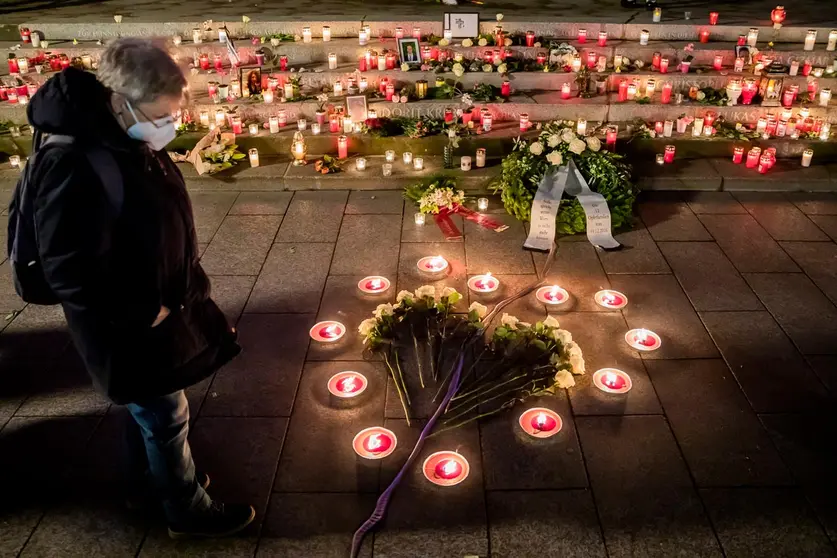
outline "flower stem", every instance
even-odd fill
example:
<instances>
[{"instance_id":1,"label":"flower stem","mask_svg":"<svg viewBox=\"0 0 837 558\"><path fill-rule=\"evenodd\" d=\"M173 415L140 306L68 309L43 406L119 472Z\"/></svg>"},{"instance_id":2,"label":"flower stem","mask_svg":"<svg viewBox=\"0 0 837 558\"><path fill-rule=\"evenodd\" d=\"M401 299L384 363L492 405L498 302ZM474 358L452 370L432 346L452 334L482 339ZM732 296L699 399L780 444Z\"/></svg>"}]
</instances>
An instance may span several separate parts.
<instances>
[{"instance_id":1,"label":"flower stem","mask_svg":"<svg viewBox=\"0 0 837 558\"><path fill-rule=\"evenodd\" d=\"M439 429L434 432L427 437L429 438L437 435L443 432L455 429L463 426L469 423L480 420L487 417L492 416L498 413L503 411L506 407L502 406L494 410L484 413L478 415L468 419L456 424Z\"/></svg>"},{"instance_id":2,"label":"flower stem","mask_svg":"<svg viewBox=\"0 0 837 558\"><path fill-rule=\"evenodd\" d=\"M400 365L400 361L397 349L396 349L394 354L396 366L405 397L407 404L411 406L411 402L408 389L405 382L403 373Z\"/></svg>"},{"instance_id":3,"label":"flower stem","mask_svg":"<svg viewBox=\"0 0 837 558\"><path fill-rule=\"evenodd\" d=\"M413 340L415 356L420 384L423 389L425 387L423 379L421 356L419 348L417 339L414 332L413 326L411 323L410 327L411 335Z\"/></svg>"},{"instance_id":4,"label":"flower stem","mask_svg":"<svg viewBox=\"0 0 837 558\"><path fill-rule=\"evenodd\" d=\"M468 408L447 419L446 422L452 421L455 419L460 417L477 408L482 405L499 398L510 393L514 392L519 391L526 385L533 382L527 382L520 386L515 387L504 391L484 401L478 401Z\"/></svg>"},{"instance_id":5,"label":"flower stem","mask_svg":"<svg viewBox=\"0 0 837 558\"><path fill-rule=\"evenodd\" d=\"M389 351L384 353L384 357L385 363L389 371L392 378L403 409L405 414L406 421L408 426L410 426L410 418L408 409L408 405L406 403L397 377L394 370L389 361L388 355Z\"/></svg>"}]
</instances>

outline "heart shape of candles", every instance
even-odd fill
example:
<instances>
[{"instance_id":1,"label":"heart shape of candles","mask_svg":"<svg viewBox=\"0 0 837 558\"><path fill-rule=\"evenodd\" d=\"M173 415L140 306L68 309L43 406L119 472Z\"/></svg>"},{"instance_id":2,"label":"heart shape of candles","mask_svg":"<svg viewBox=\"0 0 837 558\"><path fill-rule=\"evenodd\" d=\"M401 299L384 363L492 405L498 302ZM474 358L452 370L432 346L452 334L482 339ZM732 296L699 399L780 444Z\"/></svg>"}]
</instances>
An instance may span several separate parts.
<instances>
[{"instance_id":1,"label":"heart shape of candles","mask_svg":"<svg viewBox=\"0 0 837 558\"><path fill-rule=\"evenodd\" d=\"M593 384L599 389L608 393L620 394L628 392L632 387L632 382L630 376L623 371L613 368L604 368L595 372L593 376Z\"/></svg>"},{"instance_id":2,"label":"heart shape of candles","mask_svg":"<svg viewBox=\"0 0 837 558\"><path fill-rule=\"evenodd\" d=\"M352 444L353 448L357 455L366 459L374 460L381 459L388 456L393 453L397 446L397 439L395 434L391 431L382 427L370 427L359 432L354 438Z\"/></svg>"},{"instance_id":3,"label":"heart shape of candles","mask_svg":"<svg viewBox=\"0 0 837 558\"><path fill-rule=\"evenodd\" d=\"M431 483L441 486L452 486L460 483L466 479L470 471L470 467L468 462L462 455L455 452L447 451L441 451L432 454L425 460L422 468L425 476Z\"/></svg>"},{"instance_id":4,"label":"heart shape of candles","mask_svg":"<svg viewBox=\"0 0 837 558\"><path fill-rule=\"evenodd\" d=\"M333 321L324 321L316 324L310 329L309 334L312 339L316 341L327 343L335 342L342 338L346 331L345 326L339 322Z\"/></svg>"},{"instance_id":5,"label":"heart shape of candles","mask_svg":"<svg viewBox=\"0 0 837 558\"><path fill-rule=\"evenodd\" d=\"M625 336L626 342L634 349L642 351L651 351L659 349L661 346L661 338L655 332L642 328L640 329L633 329L627 332Z\"/></svg>"},{"instance_id":6,"label":"heart shape of candles","mask_svg":"<svg viewBox=\"0 0 837 558\"><path fill-rule=\"evenodd\" d=\"M610 309L619 309L625 307L628 302L627 296L618 291L606 289L597 292L594 296L594 300L599 306Z\"/></svg>"},{"instance_id":7,"label":"heart shape of candles","mask_svg":"<svg viewBox=\"0 0 837 558\"><path fill-rule=\"evenodd\" d=\"M569 298L568 292L564 289L556 285L546 286L539 288L536 292L536 297L540 302L551 305L557 305L565 303Z\"/></svg>"},{"instance_id":8,"label":"heart shape of candles","mask_svg":"<svg viewBox=\"0 0 837 558\"><path fill-rule=\"evenodd\" d=\"M358 396L366 389L368 382L365 376L355 371L343 371L332 376L329 380L327 386L330 393L334 396L341 398L350 398Z\"/></svg>"},{"instance_id":9,"label":"heart shape of candles","mask_svg":"<svg viewBox=\"0 0 837 558\"><path fill-rule=\"evenodd\" d=\"M496 291L500 285L500 281L489 273L478 275L470 278L467 283L470 290L482 293L488 293Z\"/></svg>"},{"instance_id":10,"label":"heart shape of candles","mask_svg":"<svg viewBox=\"0 0 837 558\"><path fill-rule=\"evenodd\" d=\"M447 269L449 264L446 259L441 256L428 256L420 259L417 263L417 268L421 271L428 273L440 273Z\"/></svg>"},{"instance_id":11,"label":"heart shape of candles","mask_svg":"<svg viewBox=\"0 0 837 558\"><path fill-rule=\"evenodd\" d=\"M531 436L537 438L547 438L553 436L561 431L563 425L562 420L556 412L550 409L544 408L532 408L523 412L519 418L519 424L522 430Z\"/></svg>"},{"instance_id":12,"label":"heart shape of candles","mask_svg":"<svg viewBox=\"0 0 837 558\"><path fill-rule=\"evenodd\" d=\"M391 282L386 278L382 276L369 276L360 280L358 284L359 290L367 294L378 294L386 291L391 287Z\"/></svg>"}]
</instances>

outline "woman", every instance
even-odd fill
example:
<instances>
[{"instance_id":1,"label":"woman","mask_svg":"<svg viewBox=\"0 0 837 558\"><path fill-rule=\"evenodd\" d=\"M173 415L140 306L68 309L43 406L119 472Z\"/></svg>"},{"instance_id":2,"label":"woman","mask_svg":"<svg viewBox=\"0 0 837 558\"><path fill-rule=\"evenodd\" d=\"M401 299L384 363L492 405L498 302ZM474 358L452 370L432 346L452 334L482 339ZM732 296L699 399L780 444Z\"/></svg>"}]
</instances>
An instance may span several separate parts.
<instances>
[{"instance_id":1,"label":"woman","mask_svg":"<svg viewBox=\"0 0 837 558\"><path fill-rule=\"evenodd\" d=\"M126 405L142 454L134 456L136 469L147 471L162 501L171 537L232 535L248 525L256 514L250 505L223 505L211 500L204 489L209 477L197 477L187 438L189 411L183 389L209 376L239 352L234 333L210 295L210 284L198 261L192 210L182 175L163 149L175 136L173 113L178 110L188 82L167 52L142 39L120 39L111 44L102 55L97 75L70 68L53 77L33 96L27 115L38 133L72 136L72 143L48 142L36 155L30 183L36 188L35 221L41 262L47 282L61 302L75 344L96 387L114 403ZM112 208L101 180L102 171L95 172L84 153L91 148L104 149L111 155L121 177L123 200L120 208Z\"/></svg>"}]
</instances>

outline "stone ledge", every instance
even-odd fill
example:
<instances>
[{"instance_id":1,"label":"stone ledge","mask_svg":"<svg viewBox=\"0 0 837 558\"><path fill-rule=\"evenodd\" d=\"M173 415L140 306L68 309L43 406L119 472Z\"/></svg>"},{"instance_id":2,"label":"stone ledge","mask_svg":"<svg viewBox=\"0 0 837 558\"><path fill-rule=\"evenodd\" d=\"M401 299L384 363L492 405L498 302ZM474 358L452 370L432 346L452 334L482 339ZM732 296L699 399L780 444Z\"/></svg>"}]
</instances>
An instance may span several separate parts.
<instances>
[{"instance_id":1,"label":"stone ledge","mask_svg":"<svg viewBox=\"0 0 837 558\"><path fill-rule=\"evenodd\" d=\"M658 165L652 161L643 163L635 168L634 173L639 187L644 190L682 190L705 191L718 191L722 189L722 175L718 173L707 159L694 159L676 158L672 164Z\"/></svg>"},{"instance_id":2,"label":"stone ledge","mask_svg":"<svg viewBox=\"0 0 837 558\"><path fill-rule=\"evenodd\" d=\"M837 191L837 174L831 173L826 165L813 165L807 168L802 167L798 159L778 160L774 168L763 175L758 173L757 169L747 169L744 164L734 164L731 160L723 159L713 159L710 163L723 178L723 190L728 191L779 191L783 192L806 191Z\"/></svg>"}]
</instances>

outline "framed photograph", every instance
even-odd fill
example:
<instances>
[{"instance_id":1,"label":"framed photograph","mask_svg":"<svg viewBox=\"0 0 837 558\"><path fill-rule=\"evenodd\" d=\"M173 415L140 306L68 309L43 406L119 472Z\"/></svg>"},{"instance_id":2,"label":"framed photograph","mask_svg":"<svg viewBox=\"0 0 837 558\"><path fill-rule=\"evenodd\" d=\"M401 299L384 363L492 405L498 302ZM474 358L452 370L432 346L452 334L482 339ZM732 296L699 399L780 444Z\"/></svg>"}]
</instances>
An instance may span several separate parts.
<instances>
[{"instance_id":1,"label":"framed photograph","mask_svg":"<svg viewBox=\"0 0 837 558\"><path fill-rule=\"evenodd\" d=\"M419 39L412 38L406 38L398 39L398 50L402 65L403 63L412 64L421 64L421 56Z\"/></svg>"},{"instance_id":2,"label":"framed photograph","mask_svg":"<svg viewBox=\"0 0 837 558\"><path fill-rule=\"evenodd\" d=\"M367 118L367 97L362 95L360 96L349 96L346 98L347 110L348 114L353 122L364 122Z\"/></svg>"},{"instance_id":3,"label":"framed photograph","mask_svg":"<svg viewBox=\"0 0 837 558\"><path fill-rule=\"evenodd\" d=\"M244 66L240 68L240 80L242 93L242 97L246 98L255 95L261 94L262 90L262 75L260 66Z\"/></svg>"},{"instance_id":4,"label":"framed photograph","mask_svg":"<svg viewBox=\"0 0 837 558\"><path fill-rule=\"evenodd\" d=\"M443 27L444 31L451 31L453 38L473 38L479 35L479 13L444 13Z\"/></svg>"}]
</instances>

